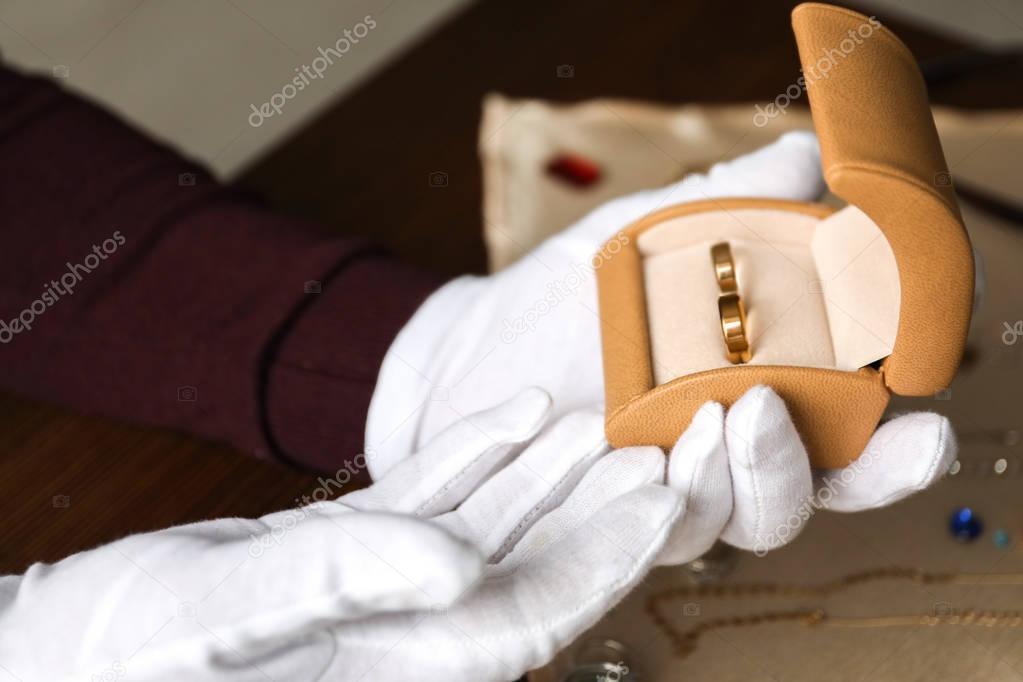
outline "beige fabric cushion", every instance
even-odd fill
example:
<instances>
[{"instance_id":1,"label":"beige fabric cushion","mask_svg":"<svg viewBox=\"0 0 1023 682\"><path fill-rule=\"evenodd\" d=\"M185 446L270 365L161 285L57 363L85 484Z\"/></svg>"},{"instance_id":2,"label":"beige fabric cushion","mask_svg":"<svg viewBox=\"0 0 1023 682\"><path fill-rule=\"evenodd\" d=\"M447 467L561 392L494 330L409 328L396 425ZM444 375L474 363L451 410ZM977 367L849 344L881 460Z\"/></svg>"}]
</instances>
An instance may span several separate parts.
<instances>
[{"instance_id":1,"label":"beige fabric cushion","mask_svg":"<svg viewBox=\"0 0 1023 682\"><path fill-rule=\"evenodd\" d=\"M727 582L810 584L869 567L898 565L936 571L1023 572L1018 500L1023 464L1020 407L1023 402L1023 338L1008 346L1001 337L1020 317L1019 292L1023 290L1023 233L963 203L964 220L985 266L989 288L974 316L970 347L975 360L963 368L950 391L934 399L894 398L893 411L929 409L948 414L957 429L963 473L908 501L874 512L851 515L818 513L795 544L762 559L745 554ZM486 233L492 264L501 267L609 198L663 184L720 159L731 158L768 143L787 128L812 129L808 112L793 107L762 128L751 127L754 105L672 107L605 100L570 106L493 97L488 99L481 151L484 159ZM609 637L624 641L644 680L850 679L894 680L978 679L1013 682L1023 668L1023 629L902 628L855 630L813 629L781 624L720 631L703 642L695 655L684 661L673 659L669 644L645 615L646 594L686 582L681 569L661 569L584 637ZM1023 202L1023 119L1019 111L963 112L937 107L934 116L954 178L1004 197ZM840 615L890 615L970 608L1015 608L1023 596L1019 588L972 586L954 588L891 582L854 590L825 604ZM562 148L558 140L569 140L568 150L605 162L609 172L595 191L575 190L557 184L541 170L549 156ZM686 612L678 602L671 620L687 628L713 617L803 606L798 600L703 600ZM988 532L974 545L960 545L949 538L945 523L952 508L972 504L987 522ZM534 682L559 681L570 668L578 647L570 647L546 668L529 675ZM999 527L1009 530L1017 545L1008 551L994 548L989 533ZM993 464L1004 457L1010 467L1001 477L993 474ZM629 153L629 172L617 172L616 157Z\"/></svg>"}]
</instances>

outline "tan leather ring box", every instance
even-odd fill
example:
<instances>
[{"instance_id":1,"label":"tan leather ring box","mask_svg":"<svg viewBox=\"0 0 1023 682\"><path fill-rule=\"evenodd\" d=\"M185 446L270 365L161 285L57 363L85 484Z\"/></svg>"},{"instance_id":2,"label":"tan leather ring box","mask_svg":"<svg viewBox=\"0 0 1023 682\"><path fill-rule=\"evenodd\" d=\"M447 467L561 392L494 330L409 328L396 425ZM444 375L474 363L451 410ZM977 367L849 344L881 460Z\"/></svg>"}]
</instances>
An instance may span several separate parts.
<instances>
[{"instance_id":1,"label":"tan leather ring box","mask_svg":"<svg viewBox=\"0 0 1023 682\"><path fill-rule=\"evenodd\" d=\"M664 208L627 227L604 246L597 267L607 407L606 434L612 446L653 444L670 449L701 404L714 400L729 406L753 385L771 385L786 402L815 467L841 467L860 456L893 394L930 397L948 387L958 368L967 335L973 294L973 259L916 62L906 47L875 19L837 7L804 3L793 10L792 21L813 119L821 147L825 182L849 206L839 210L819 204L751 198L706 200ZM747 313L753 357L748 364L730 364L721 335L710 246L722 240L730 244Z\"/></svg>"}]
</instances>

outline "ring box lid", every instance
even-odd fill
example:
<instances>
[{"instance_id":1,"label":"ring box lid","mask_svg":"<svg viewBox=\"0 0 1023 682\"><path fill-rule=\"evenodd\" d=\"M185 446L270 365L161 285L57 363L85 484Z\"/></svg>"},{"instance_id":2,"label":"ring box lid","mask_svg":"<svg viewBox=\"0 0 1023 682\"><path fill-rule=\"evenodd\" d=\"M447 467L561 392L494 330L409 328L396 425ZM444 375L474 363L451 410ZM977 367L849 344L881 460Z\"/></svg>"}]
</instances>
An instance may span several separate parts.
<instances>
[{"instance_id":1,"label":"ring box lid","mask_svg":"<svg viewBox=\"0 0 1023 682\"><path fill-rule=\"evenodd\" d=\"M913 56L901 41L876 20L843 8L808 2L793 9L792 20L812 116L820 143L825 182L834 194L865 212L878 226L890 244L898 266L901 295L898 331L892 352L882 363L881 372L886 386L896 394L929 396L947 387L956 373L965 345L972 306L974 271L972 251L961 217L928 102L925 85Z\"/></svg>"}]
</instances>

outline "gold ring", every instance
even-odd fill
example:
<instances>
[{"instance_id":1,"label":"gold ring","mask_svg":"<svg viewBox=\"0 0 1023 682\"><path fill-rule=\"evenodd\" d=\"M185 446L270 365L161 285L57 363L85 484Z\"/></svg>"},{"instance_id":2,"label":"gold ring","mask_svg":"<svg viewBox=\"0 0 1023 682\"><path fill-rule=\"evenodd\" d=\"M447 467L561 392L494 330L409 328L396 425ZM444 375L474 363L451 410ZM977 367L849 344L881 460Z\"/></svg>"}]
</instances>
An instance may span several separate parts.
<instances>
[{"instance_id":1,"label":"gold ring","mask_svg":"<svg viewBox=\"0 0 1023 682\"><path fill-rule=\"evenodd\" d=\"M719 297L718 305L721 322L721 327L729 361L735 364L750 362L751 357L750 348L746 333L746 317L745 310L741 297L736 293L728 293Z\"/></svg>"},{"instance_id":2,"label":"gold ring","mask_svg":"<svg viewBox=\"0 0 1023 682\"><path fill-rule=\"evenodd\" d=\"M735 266L730 247L726 241L712 245L711 254L715 274L721 293L718 302L721 327L729 361L735 364L750 362L751 356L749 343L746 334L746 320L745 307L739 294Z\"/></svg>"},{"instance_id":3,"label":"gold ring","mask_svg":"<svg viewBox=\"0 0 1023 682\"><path fill-rule=\"evenodd\" d=\"M721 242L712 246L711 251L711 255L716 277L722 294L737 293L737 282L734 262L731 251L730 246L727 242Z\"/></svg>"}]
</instances>

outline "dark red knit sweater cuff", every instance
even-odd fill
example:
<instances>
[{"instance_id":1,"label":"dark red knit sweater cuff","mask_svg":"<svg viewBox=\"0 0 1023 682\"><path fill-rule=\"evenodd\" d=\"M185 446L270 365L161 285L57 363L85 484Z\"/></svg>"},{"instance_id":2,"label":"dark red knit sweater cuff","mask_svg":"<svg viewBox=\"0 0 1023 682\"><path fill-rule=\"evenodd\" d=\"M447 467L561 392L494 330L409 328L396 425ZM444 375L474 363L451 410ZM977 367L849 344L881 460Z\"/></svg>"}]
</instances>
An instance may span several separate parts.
<instances>
[{"instance_id":1,"label":"dark red knit sweater cuff","mask_svg":"<svg viewBox=\"0 0 1023 682\"><path fill-rule=\"evenodd\" d=\"M0 68L0 207L4 213L5 245L0 251L0 327L22 317L31 330L0 332L0 387L81 410L172 428L231 443L241 450L266 458L279 457L304 466L331 472L361 451L367 409L381 361L394 337L438 281L373 252L366 244L277 215L224 188L200 168L133 130L108 112L39 79ZM50 288L83 262L88 265L70 293L58 297Z\"/></svg>"},{"instance_id":2,"label":"dark red knit sweater cuff","mask_svg":"<svg viewBox=\"0 0 1023 682\"><path fill-rule=\"evenodd\" d=\"M342 264L322 281L308 282L305 301L298 306L278 337L270 345L262 403L268 439L278 455L302 467L333 474L363 451L366 416L382 360L395 337L426 297L442 283L437 277L377 255L364 255Z\"/></svg>"}]
</instances>

